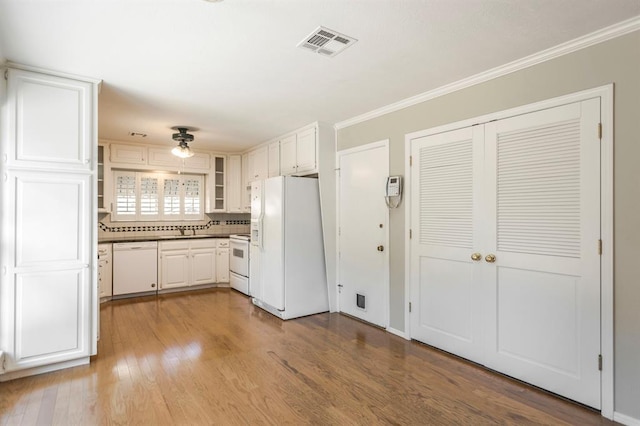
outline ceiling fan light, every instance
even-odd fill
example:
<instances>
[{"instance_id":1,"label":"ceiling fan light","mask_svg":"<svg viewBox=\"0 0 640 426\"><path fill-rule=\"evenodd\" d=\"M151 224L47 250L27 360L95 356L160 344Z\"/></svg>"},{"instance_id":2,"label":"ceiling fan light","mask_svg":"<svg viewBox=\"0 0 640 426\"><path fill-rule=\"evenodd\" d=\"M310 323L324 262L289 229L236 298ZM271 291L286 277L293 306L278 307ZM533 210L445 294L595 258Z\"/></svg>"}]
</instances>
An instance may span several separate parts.
<instances>
[{"instance_id":1,"label":"ceiling fan light","mask_svg":"<svg viewBox=\"0 0 640 426\"><path fill-rule=\"evenodd\" d=\"M171 151L172 154L178 157L183 159L188 158L194 156L194 152L189 148L188 143L194 140L194 136L186 132L190 129L187 127L178 126L171 128L179 131L177 133L173 134L172 137L173 140L178 142L178 146L174 147Z\"/></svg>"},{"instance_id":2,"label":"ceiling fan light","mask_svg":"<svg viewBox=\"0 0 640 426\"><path fill-rule=\"evenodd\" d=\"M195 154L194 153L189 147L186 142L180 142L178 146L174 147L171 152L174 155L180 158L187 158L191 157Z\"/></svg>"}]
</instances>

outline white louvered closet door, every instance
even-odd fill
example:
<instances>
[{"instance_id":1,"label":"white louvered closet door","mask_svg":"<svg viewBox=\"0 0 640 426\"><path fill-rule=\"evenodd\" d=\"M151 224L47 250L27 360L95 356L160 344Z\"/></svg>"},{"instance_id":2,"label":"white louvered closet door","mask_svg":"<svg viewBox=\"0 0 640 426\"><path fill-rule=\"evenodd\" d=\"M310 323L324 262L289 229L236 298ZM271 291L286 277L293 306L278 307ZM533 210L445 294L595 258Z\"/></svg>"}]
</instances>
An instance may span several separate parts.
<instances>
[{"instance_id":1,"label":"white louvered closet door","mask_svg":"<svg viewBox=\"0 0 640 426\"><path fill-rule=\"evenodd\" d=\"M425 137L412 142L412 203L411 210L413 235L411 248L412 298L415 308L412 315L411 334L413 338L478 362L482 362L482 307L479 301L482 297L482 269L479 261L473 261L470 256L477 251L482 241L482 214L481 209L483 161L483 136L482 125Z\"/></svg>"},{"instance_id":2,"label":"white louvered closet door","mask_svg":"<svg viewBox=\"0 0 640 426\"><path fill-rule=\"evenodd\" d=\"M600 114L599 98L572 104L485 124L486 171L484 184L488 190L485 199L488 220L486 226L490 237L483 249L483 255L496 255L494 264L483 261L490 291L487 301L485 364L491 368L596 408L600 408L600 373L598 369L598 356L600 352L600 257L597 249L600 236L600 143L597 133Z\"/></svg>"},{"instance_id":3,"label":"white louvered closet door","mask_svg":"<svg viewBox=\"0 0 640 426\"><path fill-rule=\"evenodd\" d=\"M413 305L411 317L411 337L595 408L600 408L600 372L597 365L600 348L600 256L597 249L600 236L600 143L597 130L600 117L600 100L592 99L458 130L412 140L411 199L411 298Z\"/></svg>"}]
</instances>

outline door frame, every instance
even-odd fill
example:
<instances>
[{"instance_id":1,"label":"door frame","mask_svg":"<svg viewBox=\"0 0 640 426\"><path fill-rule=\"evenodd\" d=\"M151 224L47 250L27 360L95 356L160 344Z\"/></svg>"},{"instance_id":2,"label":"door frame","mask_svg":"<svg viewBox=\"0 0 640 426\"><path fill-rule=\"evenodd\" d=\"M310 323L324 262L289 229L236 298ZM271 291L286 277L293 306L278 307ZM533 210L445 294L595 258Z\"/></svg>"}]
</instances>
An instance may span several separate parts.
<instances>
[{"instance_id":1,"label":"door frame","mask_svg":"<svg viewBox=\"0 0 640 426\"><path fill-rule=\"evenodd\" d=\"M407 206L411 206L411 160L410 156L413 140L419 138L471 126L475 124L502 119L598 97L601 99L601 119L602 129L600 153L600 184L601 188L600 223L602 245L601 266L601 311L600 327L602 364L601 379L601 415L609 419L613 419L614 413L614 274L613 263L614 259L613 210L613 172L614 162L613 151L614 115L613 111L614 99L614 83L603 86L476 117L411 133L405 134L405 152L409 153L405 159L405 200ZM411 252L410 229L405 229L405 339L411 339L411 315L410 311L411 295ZM411 209L405 206L405 220L406 228L411 227Z\"/></svg>"},{"instance_id":2,"label":"door frame","mask_svg":"<svg viewBox=\"0 0 640 426\"><path fill-rule=\"evenodd\" d=\"M336 156L336 249L336 302L337 312L342 312L339 293L340 275L340 212L341 206L340 199L340 168L342 156L359 152L380 148L384 148L387 161L387 172L389 172L389 139L386 139L355 147L337 151ZM389 303L390 298L389 255L390 250L383 251L385 266L385 271L383 284L384 288L383 294L384 312L384 319L385 329L389 331L390 308ZM389 209L386 209L385 214L386 228L384 234L384 245L389 248Z\"/></svg>"}]
</instances>

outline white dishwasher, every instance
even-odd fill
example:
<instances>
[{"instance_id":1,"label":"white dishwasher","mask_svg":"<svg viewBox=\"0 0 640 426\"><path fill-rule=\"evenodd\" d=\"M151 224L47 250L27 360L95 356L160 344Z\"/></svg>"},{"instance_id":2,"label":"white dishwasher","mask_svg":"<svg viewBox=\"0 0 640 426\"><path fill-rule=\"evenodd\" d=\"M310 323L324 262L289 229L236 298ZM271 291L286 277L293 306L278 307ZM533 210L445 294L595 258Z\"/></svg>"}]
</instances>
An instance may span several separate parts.
<instances>
[{"instance_id":1,"label":"white dishwasher","mask_svg":"<svg viewBox=\"0 0 640 426\"><path fill-rule=\"evenodd\" d=\"M119 243L113 243L113 296L131 295L141 293L157 292L157 247L158 245L156 241L147 241L143 242Z\"/></svg>"}]
</instances>

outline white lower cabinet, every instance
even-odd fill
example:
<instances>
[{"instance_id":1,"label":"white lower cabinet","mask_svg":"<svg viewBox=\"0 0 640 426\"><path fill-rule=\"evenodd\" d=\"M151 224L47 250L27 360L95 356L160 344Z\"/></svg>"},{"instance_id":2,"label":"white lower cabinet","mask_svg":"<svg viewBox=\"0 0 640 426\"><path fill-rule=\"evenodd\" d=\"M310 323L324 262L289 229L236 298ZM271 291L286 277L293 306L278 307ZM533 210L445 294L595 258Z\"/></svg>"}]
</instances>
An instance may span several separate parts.
<instances>
[{"instance_id":1,"label":"white lower cabinet","mask_svg":"<svg viewBox=\"0 0 640 426\"><path fill-rule=\"evenodd\" d=\"M110 299L112 295L113 270L112 267L112 245L108 242L103 244L98 244L98 282L100 302L102 302Z\"/></svg>"},{"instance_id":2,"label":"white lower cabinet","mask_svg":"<svg viewBox=\"0 0 640 426\"><path fill-rule=\"evenodd\" d=\"M229 239L222 239L208 238L199 240L182 240L162 242L159 245L159 271L160 291L165 290L183 288L229 281Z\"/></svg>"},{"instance_id":3,"label":"white lower cabinet","mask_svg":"<svg viewBox=\"0 0 640 426\"><path fill-rule=\"evenodd\" d=\"M190 260L188 242L169 242L160 244L159 257L159 266L160 283L159 290L187 287L189 286L189 278Z\"/></svg>"},{"instance_id":4,"label":"white lower cabinet","mask_svg":"<svg viewBox=\"0 0 640 426\"><path fill-rule=\"evenodd\" d=\"M194 248L190 250L191 262L191 266L190 270L191 274L191 285L195 285L206 284L216 282L216 259L215 257L216 249L212 247L208 247L206 248Z\"/></svg>"},{"instance_id":5,"label":"white lower cabinet","mask_svg":"<svg viewBox=\"0 0 640 426\"><path fill-rule=\"evenodd\" d=\"M218 240L218 247L216 251L216 260L217 278L217 282L222 283L227 283L230 281L229 260L229 239Z\"/></svg>"}]
</instances>

